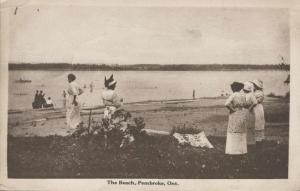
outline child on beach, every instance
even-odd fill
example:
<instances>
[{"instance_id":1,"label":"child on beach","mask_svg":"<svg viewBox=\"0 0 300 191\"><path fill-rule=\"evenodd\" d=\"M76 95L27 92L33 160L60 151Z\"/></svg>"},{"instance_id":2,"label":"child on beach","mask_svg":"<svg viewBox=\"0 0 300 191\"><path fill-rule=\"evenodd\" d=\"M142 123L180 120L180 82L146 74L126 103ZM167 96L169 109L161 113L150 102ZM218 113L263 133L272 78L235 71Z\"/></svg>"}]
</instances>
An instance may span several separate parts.
<instances>
[{"instance_id":1,"label":"child on beach","mask_svg":"<svg viewBox=\"0 0 300 191\"><path fill-rule=\"evenodd\" d=\"M45 108L49 108L52 107L53 108L54 107L53 102L51 98L52 97L48 97L48 100L47 98Z\"/></svg>"},{"instance_id":2,"label":"child on beach","mask_svg":"<svg viewBox=\"0 0 300 191\"><path fill-rule=\"evenodd\" d=\"M257 143L259 147L264 139L264 132L265 124L264 109L262 103L264 99L263 84L264 83L260 80L256 80L258 79L252 81L252 82L254 85L254 94L257 101L257 104L253 109L255 120L255 137L256 143Z\"/></svg>"}]
</instances>

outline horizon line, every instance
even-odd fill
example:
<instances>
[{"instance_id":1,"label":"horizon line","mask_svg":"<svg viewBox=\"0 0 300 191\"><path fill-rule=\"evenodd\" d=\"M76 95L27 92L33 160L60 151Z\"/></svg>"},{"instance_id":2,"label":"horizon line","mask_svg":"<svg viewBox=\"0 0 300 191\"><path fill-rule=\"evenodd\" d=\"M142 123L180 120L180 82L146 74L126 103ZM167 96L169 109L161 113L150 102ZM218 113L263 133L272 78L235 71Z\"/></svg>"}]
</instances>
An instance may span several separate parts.
<instances>
[{"instance_id":1,"label":"horizon line","mask_svg":"<svg viewBox=\"0 0 300 191\"><path fill-rule=\"evenodd\" d=\"M147 63L133 64L125 64L107 63L88 63L86 62L82 63L78 63L60 62L39 62L35 63L27 62L8 62L8 64L45 64L61 64L78 65L99 65L116 66L126 66L143 65L159 65L163 66L164 65L168 66L173 65L191 65L195 66L200 65L253 65L257 66L268 65L281 65L279 64L290 65L287 63L279 63L281 62L270 64L245 64L227 63L217 63L199 64L162 64Z\"/></svg>"}]
</instances>

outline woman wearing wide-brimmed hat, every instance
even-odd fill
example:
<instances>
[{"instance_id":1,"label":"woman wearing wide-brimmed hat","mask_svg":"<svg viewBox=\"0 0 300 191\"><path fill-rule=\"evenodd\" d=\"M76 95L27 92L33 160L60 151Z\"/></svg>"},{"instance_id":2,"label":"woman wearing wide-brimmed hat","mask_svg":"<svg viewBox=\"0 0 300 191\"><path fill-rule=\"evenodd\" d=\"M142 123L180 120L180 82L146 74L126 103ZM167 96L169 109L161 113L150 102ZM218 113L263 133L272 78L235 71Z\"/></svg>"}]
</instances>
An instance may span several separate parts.
<instances>
[{"instance_id":1,"label":"woman wearing wide-brimmed hat","mask_svg":"<svg viewBox=\"0 0 300 191\"><path fill-rule=\"evenodd\" d=\"M107 147L107 140L108 138L107 133L114 128L118 128L122 131L123 135L122 143L121 143L120 147L123 147L126 141L130 142L134 140L133 137L128 134L127 127L128 127L127 123L128 117L129 119L131 115L123 109L119 108L122 106L122 99L120 99L115 91L115 88L117 83L114 79L112 74L110 78L106 79L106 76L104 81L105 89L102 93L102 97L103 103L105 107L104 112L104 117L105 125L104 129L105 147Z\"/></svg>"},{"instance_id":2,"label":"woman wearing wide-brimmed hat","mask_svg":"<svg viewBox=\"0 0 300 191\"><path fill-rule=\"evenodd\" d=\"M264 109L262 103L264 99L263 84L264 83L260 80L256 80L258 79L252 81L252 82L254 85L254 94L256 98L257 102L257 104L253 109L254 114L255 118L255 138L256 142L260 145L264 138L265 120L264 113Z\"/></svg>"},{"instance_id":3,"label":"woman wearing wide-brimmed hat","mask_svg":"<svg viewBox=\"0 0 300 191\"><path fill-rule=\"evenodd\" d=\"M246 135L247 130L246 121L247 113L244 108L246 104L246 95L242 92L241 91L243 88L243 83L235 82L231 83L231 88L233 92L227 100L226 99L225 105L229 110L229 115L227 131L225 154L232 155L239 155L246 154L247 152L247 133Z\"/></svg>"},{"instance_id":4,"label":"woman wearing wide-brimmed hat","mask_svg":"<svg viewBox=\"0 0 300 191\"><path fill-rule=\"evenodd\" d=\"M247 144L250 145L254 145L256 144L255 137L255 119L253 109L256 106L257 102L257 101L254 95L253 90L254 88L252 83L250 82L246 82L245 81L243 90L246 96L246 106L245 106L247 114L246 116L247 134Z\"/></svg>"},{"instance_id":5,"label":"woman wearing wide-brimmed hat","mask_svg":"<svg viewBox=\"0 0 300 191\"><path fill-rule=\"evenodd\" d=\"M114 80L113 75L111 75L110 78L106 79L106 76L104 81L105 89L102 93L102 97L103 103L105 107L104 112L104 118L110 119L112 115L116 110L118 108L123 104L115 91L117 81Z\"/></svg>"}]
</instances>

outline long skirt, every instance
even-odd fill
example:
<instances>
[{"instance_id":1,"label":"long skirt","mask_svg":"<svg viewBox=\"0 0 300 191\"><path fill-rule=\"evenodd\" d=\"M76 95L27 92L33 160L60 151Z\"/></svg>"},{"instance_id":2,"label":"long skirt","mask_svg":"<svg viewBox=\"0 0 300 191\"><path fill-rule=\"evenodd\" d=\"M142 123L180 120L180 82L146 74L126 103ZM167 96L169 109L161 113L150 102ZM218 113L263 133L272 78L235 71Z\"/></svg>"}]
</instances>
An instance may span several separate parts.
<instances>
[{"instance_id":1,"label":"long skirt","mask_svg":"<svg viewBox=\"0 0 300 191\"><path fill-rule=\"evenodd\" d=\"M258 141L262 141L264 139L264 135L265 123L264 110L262 104L260 104L256 105L253 109L253 110L255 118L255 140Z\"/></svg>"},{"instance_id":2,"label":"long skirt","mask_svg":"<svg viewBox=\"0 0 300 191\"><path fill-rule=\"evenodd\" d=\"M258 141L263 141L265 139L264 130L255 130L255 139L258 143Z\"/></svg>"},{"instance_id":3,"label":"long skirt","mask_svg":"<svg viewBox=\"0 0 300 191\"><path fill-rule=\"evenodd\" d=\"M248 145L252 145L256 144L255 135L255 117L253 111L251 111L247 110L247 119L246 117L247 123L247 143Z\"/></svg>"},{"instance_id":4,"label":"long skirt","mask_svg":"<svg viewBox=\"0 0 300 191\"><path fill-rule=\"evenodd\" d=\"M234 155L243 154L247 153L247 145L246 132L246 128L247 122L246 124L247 111L243 109L240 109L235 112L230 114L229 116L227 132L226 144L225 153L228 154Z\"/></svg>"},{"instance_id":5,"label":"long skirt","mask_svg":"<svg viewBox=\"0 0 300 191\"><path fill-rule=\"evenodd\" d=\"M81 123L80 110L80 106L69 105L67 108L66 117L67 122L67 126L74 129Z\"/></svg>"},{"instance_id":6,"label":"long skirt","mask_svg":"<svg viewBox=\"0 0 300 191\"><path fill-rule=\"evenodd\" d=\"M246 133L233 133L227 132L226 144L225 153L226 154L235 155L246 154L247 152L247 137Z\"/></svg>"}]
</instances>

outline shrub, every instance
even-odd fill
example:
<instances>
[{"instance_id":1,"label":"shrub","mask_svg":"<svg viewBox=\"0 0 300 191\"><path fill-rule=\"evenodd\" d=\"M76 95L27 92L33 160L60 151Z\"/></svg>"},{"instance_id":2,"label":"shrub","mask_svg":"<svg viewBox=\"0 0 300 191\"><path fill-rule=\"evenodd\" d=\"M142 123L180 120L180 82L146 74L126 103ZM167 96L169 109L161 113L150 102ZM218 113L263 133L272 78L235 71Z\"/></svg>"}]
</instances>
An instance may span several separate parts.
<instances>
[{"instance_id":1,"label":"shrub","mask_svg":"<svg viewBox=\"0 0 300 191\"><path fill-rule=\"evenodd\" d=\"M107 139L122 140L122 144L121 145L127 141L131 142L135 140L137 138L142 135L146 135L144 131L141 131L144 129L145 125L144 119L142 117L134 118L133 121L135 123L131 123L131 116L130 112L126 111L124 109L118 110L113 114L111 119L103 119L100 121L92 121L90 128L87 128L82 126L76 130L73 134L73 136L77 137L82 136L90 136L97 135L104 136L107 142Z\"/></svg>"},{"instance_id":2,"label":"shrub","mask_svg":"<svg viewBox=\"0 0 300 191\"><path fill-rule=\"evenodd\" d=\"M192 127L187 127L184 125L182 126L177 126L173 127L171 131L170 130L170 135L173 135L174 133L187 134L196 134L201 132L202 130L198 128Z\"/></svg>"}]
</instances>

